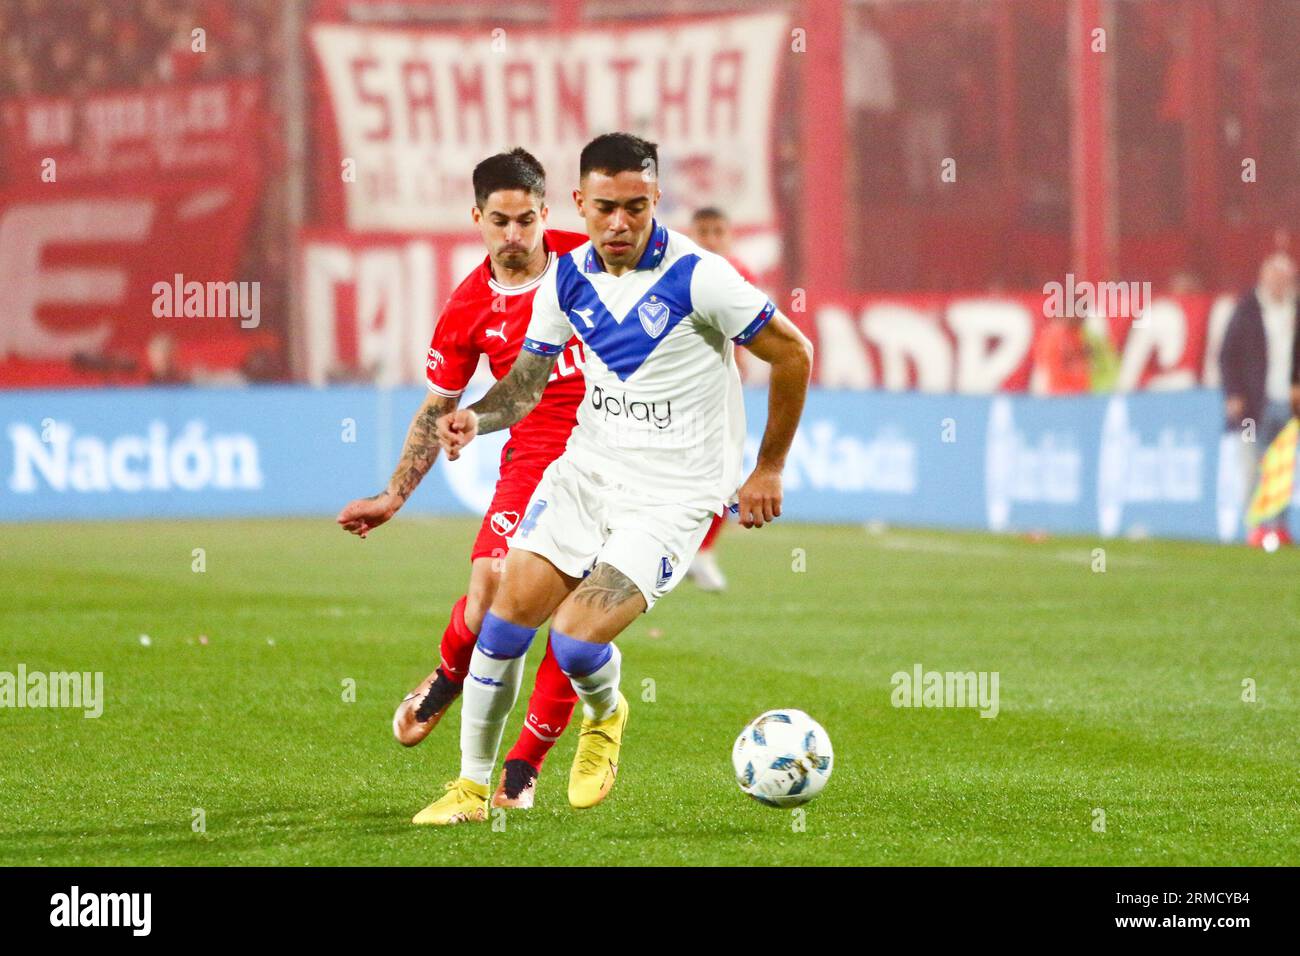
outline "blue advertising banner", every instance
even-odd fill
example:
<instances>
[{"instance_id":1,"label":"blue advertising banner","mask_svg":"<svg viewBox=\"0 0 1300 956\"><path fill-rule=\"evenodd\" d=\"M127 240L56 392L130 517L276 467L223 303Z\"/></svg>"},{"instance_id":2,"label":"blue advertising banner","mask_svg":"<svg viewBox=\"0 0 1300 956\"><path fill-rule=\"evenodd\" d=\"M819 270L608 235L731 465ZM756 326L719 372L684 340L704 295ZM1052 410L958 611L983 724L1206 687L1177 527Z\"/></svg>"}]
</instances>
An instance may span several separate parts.
<instances>
[{"instance_id":1,"label":"blue advertising banner","mask_svg":"<svg viewBox=\"0 0 1300 956\"><path fill-rule=\"evenodd\" d=\"M1242 502L1236 437L1222 435L1221 396L1210 390L1044 399L1015 395L975 396L813 390L787 465L785 514L791 519L824 522L882 522L954 528L1234 540L1239 537ZM395 463L411 416L422 400L420 389L276 386L237 390L178 388L0 392L0 521L333 514L350 499L382 489ZM504 434L481 437L457 463L440 461L406 507L423 513L482 513L490 499ZM746 395L749 424L747 456L752 466L766 415L766 393L760 389Z\"/></svg>"}]
</instances>

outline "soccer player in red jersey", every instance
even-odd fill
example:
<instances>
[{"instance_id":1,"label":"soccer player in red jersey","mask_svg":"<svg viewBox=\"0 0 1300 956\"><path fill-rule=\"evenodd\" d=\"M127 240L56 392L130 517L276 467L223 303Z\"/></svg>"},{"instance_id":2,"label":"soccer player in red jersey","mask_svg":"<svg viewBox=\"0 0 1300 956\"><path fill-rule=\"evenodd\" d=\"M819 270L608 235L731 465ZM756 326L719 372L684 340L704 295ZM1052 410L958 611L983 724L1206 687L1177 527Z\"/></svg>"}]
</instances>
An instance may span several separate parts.
<instances>
[{"instance_id":1,"label":"soccer player in red jersey","mask_svg":"<svg viewBox=\"0 0 1300 956\"><path fill-rule=\"evenodd\" d=\"M533 294L558 256L587 241L587 235L546 229L544 168L531 154L519 148L484 159L472 173L476 204L471 214L488 250L488 256L454 291L438 320L426 363L428 395L412 421L398 466L383 493L349 503L336 518L345 530L363 537L396 514L433 464L439 449L434 422L455 408L482 355L487 356L493 376L503 378L515 361L531 318ZM400 704L392 722L396 738L409 747L423 740L461 693L481 623L499 585L508 539L515 529L544 470L564 449L584 395L581 346L576 335L564 349L534 410L512 428L500 461L500 474L493 499L471 551L469 590L454 606L440 645L441 664ZM533 805L536 779L547 753L569 723L577 697L569 678L559 669L549 644L539 670L521 736L506 758L493 806L527 808Z\"/></svg>"}]
</instances>

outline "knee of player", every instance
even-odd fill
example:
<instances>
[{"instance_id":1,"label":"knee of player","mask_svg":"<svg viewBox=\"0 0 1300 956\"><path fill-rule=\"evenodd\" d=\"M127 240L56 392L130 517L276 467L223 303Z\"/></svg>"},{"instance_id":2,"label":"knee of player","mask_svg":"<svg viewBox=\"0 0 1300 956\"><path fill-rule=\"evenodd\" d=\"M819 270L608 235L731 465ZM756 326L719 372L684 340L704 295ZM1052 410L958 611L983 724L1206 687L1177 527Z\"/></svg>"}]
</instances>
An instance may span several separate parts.
<instances>
[{"instance_id":1,"label":"knee of player","mask_svg":"<svg viewBox=\"0 0 1300 956\"><path fill-rule=\"evenodd\" d=\"M549 615L549 608L545 607L535 594L516 588L512 588L503 583L495 592L489 606L493 615L509 622L536 628L540 626Z\"/></svg>"},{"instance_id":2,"label":"knee of player","mask_svg":"<svg viewBox=\"0 0 1300 956\"><path fill-rule=\"evenodd\" d=\"M478 632L474 622L481 622L485 614L493 605L497 591L498 575L482 581L472 580L466 596L465 619L471 630Z\"/></svg>"},{"instance_id":3,"label":"knee of player","mask_svg":"<svg viewBox=\"0 0 1300 956\"><path fill-rule=\"evenodd\" d=\"M575 601L566 600L557 607L551 620L551 632L584 643L602 643L609 639L610 623L606 617Z\"/></svg>"},{"instance_id":4,"label":"knee of player","mask_svg":"<svg viewBox=\"0 0 1300 956\"><path fill-rule=\"evenodd\" d=\"M552 633L558 632L562 639L566 638L581 641L588 641L592 638L591 634L586 633L582 614L572 608L571 602L565 601L557 608L551 622Z\"/></svg>"},{"instance_id":5,"label":"knee of player","mask_svg":"<svg viewBox=\"0 0 1300 956\"><path fill-rule=\"evenodd\" d=\"M613 653L612 645L608 643L598 643L582 639L563 629L564 618L560 612L553 621L549 637L551 650L560 669L565 673L572 676L584 676L597 670L607 662Z\"/></svg>"},{"instance_id":6,"label":"knee of player","mask_svg":"<svg viewBox=\"0 0 1300 956\"><path fill-rule=\"evenodd\" d=\"M526 653L535 636L536 627L511 622L489 613L484 619L476 644L477 649L490 657L497 659L511 659L521 657Z\"/></svg>"}]
</instances>

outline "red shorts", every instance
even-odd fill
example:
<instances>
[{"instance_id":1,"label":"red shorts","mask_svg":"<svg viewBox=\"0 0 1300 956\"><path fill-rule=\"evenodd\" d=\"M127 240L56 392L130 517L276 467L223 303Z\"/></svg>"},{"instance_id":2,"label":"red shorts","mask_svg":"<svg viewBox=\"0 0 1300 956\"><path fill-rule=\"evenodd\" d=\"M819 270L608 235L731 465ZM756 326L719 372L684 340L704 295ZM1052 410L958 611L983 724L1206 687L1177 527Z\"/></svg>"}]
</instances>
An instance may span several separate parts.
<instances>
[{"instance_id":1,"label":"red shorts","mask_svg":"<svg viewBox=\"0 0 1300 956\"><path fill-rule=\"evenodd\" d=\"M522 517L530 499L549 462L533 460L508 461L509 445L503 452L500 474L493 497L471 551L471 561L484 557L505 558L508 548L508 540Z\"/></svg>"}]
</instances>

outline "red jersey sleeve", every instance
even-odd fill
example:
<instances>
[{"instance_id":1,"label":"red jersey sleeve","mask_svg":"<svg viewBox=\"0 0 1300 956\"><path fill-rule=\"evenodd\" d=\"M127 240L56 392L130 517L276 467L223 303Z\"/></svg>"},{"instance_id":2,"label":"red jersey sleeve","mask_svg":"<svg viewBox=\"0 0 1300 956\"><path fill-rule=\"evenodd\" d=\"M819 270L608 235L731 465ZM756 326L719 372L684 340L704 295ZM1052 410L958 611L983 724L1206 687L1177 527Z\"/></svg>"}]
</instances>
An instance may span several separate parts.
<instances>
[{"instance_id":1,"label":"red jersey sleeve","mask_svg":"<svg viewBox=\"0 0 1300 956\"><path fill-rule=\"evenodd\" d=\"M458 397L467 385L476 370L480 353L471 334L471 318L454 297L444 309L435 328L426 362L426 384L431 391L449 398Z\"/></svg>"}]
</instances>

